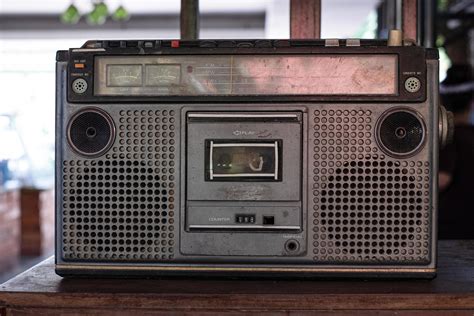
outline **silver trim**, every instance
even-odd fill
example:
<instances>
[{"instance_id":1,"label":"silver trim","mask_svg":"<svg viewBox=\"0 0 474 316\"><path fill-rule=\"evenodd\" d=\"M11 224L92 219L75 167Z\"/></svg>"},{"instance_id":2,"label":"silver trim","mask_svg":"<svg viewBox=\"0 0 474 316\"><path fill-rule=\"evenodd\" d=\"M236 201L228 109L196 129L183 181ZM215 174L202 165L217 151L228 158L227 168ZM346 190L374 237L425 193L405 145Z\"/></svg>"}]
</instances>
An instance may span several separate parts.
<instances>
[{"instance_id":1,"label":"silver trim","mask_svg":"<svg viewBox=\"0 0 474 316\"><path fill-rule=\"evenodd\" d=\"M278 144L276 140L275 142L274 148L275 152L275 164L274 179L277 180L278 180L278 168L279 164L278 149Z\"/></svg>"},{"instance_id":2,"label":"silver trim","mask_svg":"<svg viewBox=\"0 0 474 316\"><path fill-rule=\"evenodd\" d=\"M77 49L73 49L72 52L103 52L106 50L103 48L81 48Z\"/></svg>"},{"instance_id":3,"label":"silver trim","mask_svg":"<svg viewBox=\"0 0 474 316\"><path fill-rule=\"evenodd\" d=\"M213 141L211 141L211 147L275 147L276 145L276 141L275 144L265 143L223 143L213 144Z\"/></svg>"},{"instance_id":4,"label":"silver trim","mask_svg":"<svg viewBox=\"0 0 474 316\"><path fill-rule=\"evenodd\" d=\"M75 270L79 269L86 270L96 270L129 271L133 270L138 271L203 271L207 272L212 271L234 271L257 272L310 272L319 273L323 272L360 273L366 272L381 273L434 273L438 270L434 268L416 267L405 268L375 267L365 267L355 268L351 267L347 268L342 266L330 267L310 267L302 265L298 266L282 267L268 265L247 267L243 266L228 266L215 264L209 265L201 264L197 266L185 265L160 265L146 266L135 263L132 265L89 264L84 264L64 263L55 265L57 269L70 270Z\"/></svg>"},{"instance_id":5,"label":"silver trim","mask_svg":"<svg viewBox=\"0 0 474 316\"><path fill-rule=\"evenodd\" d=\"M218 177L272 177L276 174L274 173L254 173L256 174L250 173L240 173L238 174L213 174L213 177L217 178Z\"/></svg>"},{"instance_id":6,"label":"silver trim","mask_svg":"<svg viewBox=\"0 0 474 316\"><path fill-rule=\"evenodd\" d=\"M213 170L213 151L214 143L212 140L210 143L210 153L209 162L210 164L209 168L210 176L210 180L213 180L213 175L214 177Z\"/></svg>"},{"instance_id":7,"label":"silver trim","mask_svg":"<svg viewBox=\"0 0 474 316\"><path fill-rule=\"evenodd\" d=\"M278 164L279 160L278 153L278 140L273 143L221 143L215 144L214 141L210 141L209 158L209 179L212 180L215 178L223 178L232 177L236 178L241 177L272 177L276 180L278 180ZM275 166L274 173L248 173L226 174L215 174L213 171L213 147L275 147Z\"/></svg>"},{"instance_id":8,"label":"silver trim","mask_svg":"<svg viewBox=\"0 0 474 316\"><path fill-rule=\"evenodd\" d=\"M188 117L193 118L296 118L299 116L296 114L227 114L221 113L223 114L212 114L194 113L190 113L189 112Z\"/></svg>"}]
</instances>

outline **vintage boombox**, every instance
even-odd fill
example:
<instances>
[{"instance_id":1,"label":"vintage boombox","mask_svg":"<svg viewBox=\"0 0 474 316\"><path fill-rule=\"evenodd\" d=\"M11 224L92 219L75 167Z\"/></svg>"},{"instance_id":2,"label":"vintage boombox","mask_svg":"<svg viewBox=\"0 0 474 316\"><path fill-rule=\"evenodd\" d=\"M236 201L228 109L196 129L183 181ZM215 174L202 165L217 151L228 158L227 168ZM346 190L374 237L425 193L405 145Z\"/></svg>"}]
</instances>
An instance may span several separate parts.
<instances>
[{"instance_id":1,"label":"vintage boombox","mask_svg":"<svg viewBox=\"0 0 474 316\"><path fill-rule=\"evenodd\" d=\"M447 114L438 104L438 55L436 50L412 45L391 46L382 40L199 40L88 41L83 47L57 52L56 163L56 272L63 276L156 276L169 275L268 276L433 277L436 272L437 155L440 142L447 134Z\"/></svg>"}]
</instances>

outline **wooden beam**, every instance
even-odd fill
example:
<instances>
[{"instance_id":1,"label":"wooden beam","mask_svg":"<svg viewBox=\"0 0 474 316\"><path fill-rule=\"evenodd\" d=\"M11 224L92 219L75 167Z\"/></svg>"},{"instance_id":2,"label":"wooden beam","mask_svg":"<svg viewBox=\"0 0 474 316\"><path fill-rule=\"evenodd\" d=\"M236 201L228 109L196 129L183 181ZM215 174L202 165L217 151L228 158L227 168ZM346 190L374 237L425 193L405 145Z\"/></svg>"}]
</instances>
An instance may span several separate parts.
<instances>
[{"instance_id":1,"label":"wooden beam","mask_svg":"<svg viewBox=\"0 0 474 316\"><path fill-rule=\"evenodd\" d=\"M316 39L320 38L321 30L321 0L291 0L290 9L290 38L311 39Z\"/></svg>"},{"instance_id":2,"label":"wooden beam","mask_svg":"<svg viewBox=\"0 0 474 316\"><path fill-rule=\"evenodd\" d=\"M418 18L418 0L402 0L402 24L403 36L405 40L413 40L419 44L418 23L417 24Z\"/></svg>"}]
</instances>

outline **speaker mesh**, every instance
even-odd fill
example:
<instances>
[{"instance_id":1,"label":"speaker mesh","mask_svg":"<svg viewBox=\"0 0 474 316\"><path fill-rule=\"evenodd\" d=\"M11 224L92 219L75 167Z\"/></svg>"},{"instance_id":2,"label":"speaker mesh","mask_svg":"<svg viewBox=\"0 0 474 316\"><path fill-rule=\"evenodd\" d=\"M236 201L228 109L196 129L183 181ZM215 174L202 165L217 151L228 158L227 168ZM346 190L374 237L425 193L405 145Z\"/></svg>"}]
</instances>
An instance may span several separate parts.
<instances>
[{"instance_id":1,"label":"speaker mesh","mask_svg":"<svg viewBox=\"0 0 474 316\"><path fill-rule=\"evenodd\" d=\"M401 155L412 153L422 144L424 137L424 130L422 124L416 115L405 111L397 111L388 115L382 119L379 128L379 134L380 140L383 146L389 154L391 153Z\"/></svg>"},{"instance_id":2,"label":"speaker mesh","mask_svg":"<svg viewBox=\"0 0 474 316\"><path fill-rule=\"evenodd\" d=\"M313 232L313 242L312 247L314 261L322 263L334 263L375 264L383 262L388 263L429 263L430 235L429 197L430 187L430 165L428 161L396 160L388 158L378 150L373 137L374 119L371 109L350 110L334 110L315 110L312 118L314 122L313 130L310 140L314 145L312 154L313 172L311 183L313 190L309 205L313 210L312 226Z\"/></svg>"},{"instance_id":3,"label":"speaker mesh","mask_svg":"<svg viewBox=\"0 0 474 316\"><path fill-rule=\"evenodd\" d=\"M105 114L95 110L86 110L74 117L72 119L68 129L68 134L70 143L77 152L84 155L97 155L105 151L111 143L113 135L112 124Z\"/></svg>"},{"instance_id":4,"label":"speaker mesh","mask_svg":"<svg viewBox=\"0 0 474 316\"><path fill-rule=\"evenodd\" d=\"M177 160L175 153L175 114L173 110L153 111L120 111L119 115L118 137L111 153L104 154L104 159L84 160L63 160L63 212L62 221L63 259L106 261L146 261L167 260L173 258L175 242L175 164Z\"/></svg>"}]
</instances>

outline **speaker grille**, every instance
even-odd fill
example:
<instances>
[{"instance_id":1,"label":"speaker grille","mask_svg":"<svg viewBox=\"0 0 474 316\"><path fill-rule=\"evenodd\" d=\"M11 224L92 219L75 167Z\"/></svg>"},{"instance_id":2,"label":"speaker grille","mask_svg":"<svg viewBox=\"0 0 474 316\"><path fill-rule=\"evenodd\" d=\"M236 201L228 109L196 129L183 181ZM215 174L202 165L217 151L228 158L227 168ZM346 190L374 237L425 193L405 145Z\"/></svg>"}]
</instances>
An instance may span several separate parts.
<instances>
[{"instance_id":1,"label":"speaker grille","mask_svg":"<svg viewBox=\"0 0 474 316\"><path fill-rule=\"evenodd\" d=\"M388 263L429 263L430 235L429 197L430 187L430 165L428 161L396 160L388 158L378 150L372 134L374 117L370 109L358 110L318 110L314 112L314 129L311 139L314 144L313 159L312 195L310 205L313 209L313 260L322 263L336 263L375 264L383 262Z\"/></svg>"},{"instance_id":2,"label":"speaker grille","mask_svg":"<svg viewBox=\"0 0 474 316\"><path fill-rule=\"evenodd\" d=\"M415 152L422 145L424 138L424 128L422 123L416 114L401 110L399 111L392 112L381 119L379 130L379 138L382 146L387 153L391 155L409 155Z\"/></svg>"},{"instance_id":3,"label":"speaker grille","mask_svg":"<svg viewBox=\"0 0 474 316\"><path fill-rule=\"evenodd\" d=\"M68 127L68 140L73 149L80 154L86 156L97 156L105 152L112 144L114 133L113 124L108 116L100 110L94 109L85 109L72 118Z\"/></svg>"},{"instance_id":4,"label":"speaker grille","mask_svg":"<svg viewBox=\"0 0 474 316\"><path fill-rule=\"evenodd\" d=\"M167 260L173 258L175 242L175 164L177 160L175 154L175 114L173 110L160 111L120 111L117 141L111 152L104 155L104 159L84 160L63 160L63 212L62 221L63 259L106 261L146 261Z\"/></svg>"}]
</instances>

